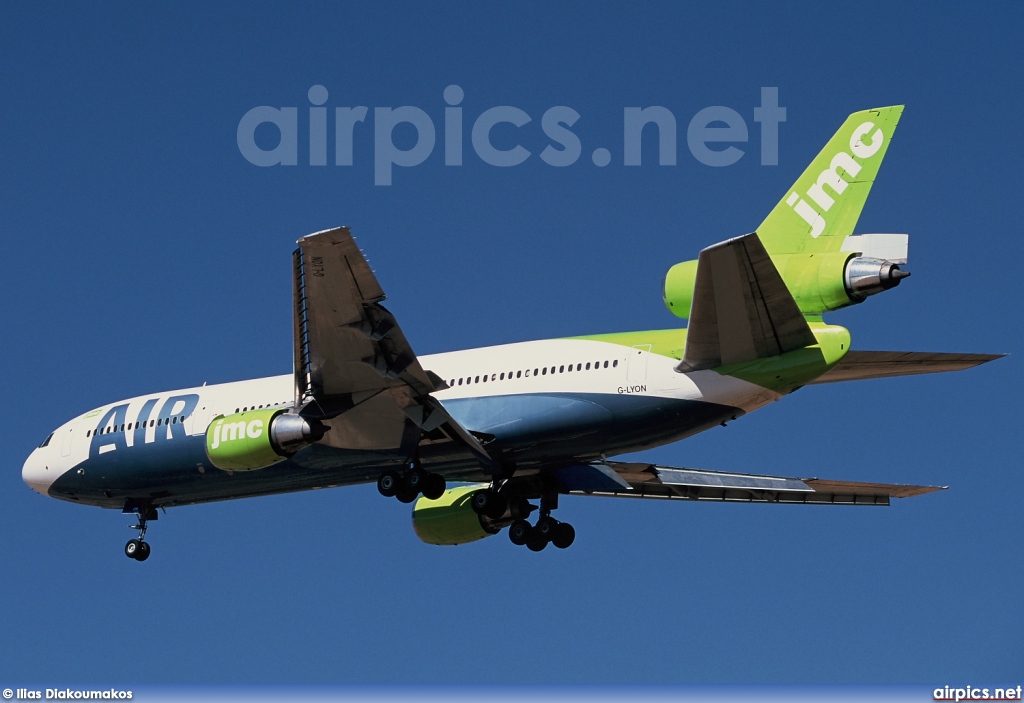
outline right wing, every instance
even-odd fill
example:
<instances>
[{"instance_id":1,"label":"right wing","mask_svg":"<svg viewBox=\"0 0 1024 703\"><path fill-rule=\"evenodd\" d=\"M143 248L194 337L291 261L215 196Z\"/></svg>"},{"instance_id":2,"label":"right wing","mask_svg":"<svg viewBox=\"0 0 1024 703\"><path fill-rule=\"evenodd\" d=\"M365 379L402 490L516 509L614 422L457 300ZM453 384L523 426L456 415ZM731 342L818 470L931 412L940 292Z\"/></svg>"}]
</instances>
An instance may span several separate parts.
<instances>
[{"instance_id":1,"label":"right wing","mask_svg":"<svg viewBox=\"0 0 1024 703\"><path fill-rule=\"evenodd\" d=\"M321 443L352 449L401 449L411 454L426 433L441 434L443 440L458 443L485 466L492 460L479 441L456 422L430 394L448 386L431 371L424 370L393 315L381 303L387 297L346 226L302 237L294 254L294 364L296 407L302 415L327 421L330 428Z\"/></svg>"},{"instance_id":2,"label":"right wing","mask_svg":"<svg viewBox=\"0 0 1024 703\"><path fill-rule=\"evenodd\" d=\"M381 304L387 298L347 228L343 227L310 235L299 240L294 256L294 306L295 378L298 404L317 402L326 416L336 409L348 409L387 389L397 390L396 399L402 407L409 404L409 398L434 391L437 382L425 373L395 319Z\"/></svg>"},{"instance_id":3,"label":"right wing","mask_svg":"<svg viewBox=\"0 0 1024 703\"><path fill-rule=\"evenodd\" d=\"M890 499L916 496L944 489L943 487L824 480L815 478L803 479L752 474L742 474L684 468L676 468L644 463L607 462L566 467L555 472L555 476L564 492L574 494L648 498L669 498L710 501L861 505L889 505Z\"/></svg>"}]
</instances>

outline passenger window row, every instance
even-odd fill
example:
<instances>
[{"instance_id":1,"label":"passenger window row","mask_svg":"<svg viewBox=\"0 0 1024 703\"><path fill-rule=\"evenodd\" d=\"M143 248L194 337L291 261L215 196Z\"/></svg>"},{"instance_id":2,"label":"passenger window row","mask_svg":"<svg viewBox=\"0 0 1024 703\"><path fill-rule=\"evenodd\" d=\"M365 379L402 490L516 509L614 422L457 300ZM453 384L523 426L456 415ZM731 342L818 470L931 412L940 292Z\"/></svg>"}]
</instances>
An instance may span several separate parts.
<instances>
[{"instance_id":1,"label":"passenger window row","mask_svg":"<svg viewBox=\"0 0 1024 703\"><path fill-rule=\"evenodd\" d=\"M108 434L114 432L123 432L145 427L147 423L143 422L123 423L119 425L114 425L87 431L87 437L94 435ZM151 427L175 424L185 421L186 416L175 416L170 418L162 418L154 420L149 420L148 426Z\"/></svg>"},{"instance_id":2,"label":"passenger window row","mask_svg":"<svg viewBox=\"0 0 1024 703\"><path fill-rule=\"evenodd\" d=\"M574 372L613 368L618 367L618 360L608 361L603 361L572 364L538 368L532 369L533 377L551 375ZM451 387L491 381L499 381L531 377L531 370L522 370L478 375L449 380Z\"/></svg>"},{"instance_id":3,"label":"passenger window row","mask_svg":"<svg viewBox=\"0 0 1024 703\"><path fill-rule=\"evenodd\" d=\"M290 401L286 402L280 402L273 404L263 404L256 406L256 405L239 408L236 407L234 412L236 413L259 409L275 407L289 405Z\"/></svg>"},{"instance_id":4,"label":"passenger window row","mask_svg":"<svg viewBox=\"0 0 1024 703\"><path fill-rule=\"evenodd\" d=\"M125 423L87 431L87 437L115 432L122 432L129 431L145 426L145 422L141 421L134 423ZM170 418L162 418L154 420L149 420L149 427L154 427L182 423L186 420L186 416L175 416ZM235 412L244 411L288 405L290 402L281 402L273 404L262 404L258 406L247 406L240 409L236 407ZM46 446L53 434L44 441L41 446Z\"/></svg>"}]
</instances>

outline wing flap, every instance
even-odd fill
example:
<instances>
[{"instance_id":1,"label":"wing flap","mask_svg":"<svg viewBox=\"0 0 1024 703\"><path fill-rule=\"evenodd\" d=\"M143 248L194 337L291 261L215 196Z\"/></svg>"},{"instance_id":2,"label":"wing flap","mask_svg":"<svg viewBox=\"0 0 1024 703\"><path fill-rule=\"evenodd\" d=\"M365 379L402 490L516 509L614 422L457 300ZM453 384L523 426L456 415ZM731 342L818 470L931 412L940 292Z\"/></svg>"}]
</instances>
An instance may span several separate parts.
<instances>
[{"instance_id":1,"label":"wing flap","mask_svg":"<svg viewBox=\"0 0 1024 703\"><path fill-rule=\"evenodd\" d=\"M572 471L561 470L556 475L566 493L622 497L681 499L707 501L856 505L889 505L891 498L911 497L943 489L939 487L809 479L676 468L652 464L620 462L607 462L587 466L614 471L620 482L594 481L595 474L588 475L578 467L571 467Z\"/></svg>"}]
</instances>

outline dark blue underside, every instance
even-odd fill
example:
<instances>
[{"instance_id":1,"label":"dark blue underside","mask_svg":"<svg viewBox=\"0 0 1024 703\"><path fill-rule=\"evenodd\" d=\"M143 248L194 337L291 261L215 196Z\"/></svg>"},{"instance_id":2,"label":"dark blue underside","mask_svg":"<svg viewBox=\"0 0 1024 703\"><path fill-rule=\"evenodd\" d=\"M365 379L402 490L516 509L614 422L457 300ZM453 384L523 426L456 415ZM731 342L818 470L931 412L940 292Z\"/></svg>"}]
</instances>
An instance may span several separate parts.
<instances>
[{"instance_id":1,"label":"dark blue underside","mask_svg":"<svg viewBox=\"0 0 1024 703\"><path fill-rule=\"evenodd\" d=\"M486 447L519 468L553 468L655 446L681 439L742 414L737 408L708 403L633 395L581 394L536 394L448 400L443 405L467 430L495 437ZM169 506L374 481L382 470L400 465L406 458L398 453L347 450L318 445L304 449L290 459L257 471L227 473L212 467L205 454L205 437L198 436L123 448L93 457L62 475L50 488L50 496L104 507L121 508L127 501ZM450 445L432 447L425 445L420 456L426 469L442 473L451 480L484 480L480 467L462 451Z\"/></svg>"}]
</instances>

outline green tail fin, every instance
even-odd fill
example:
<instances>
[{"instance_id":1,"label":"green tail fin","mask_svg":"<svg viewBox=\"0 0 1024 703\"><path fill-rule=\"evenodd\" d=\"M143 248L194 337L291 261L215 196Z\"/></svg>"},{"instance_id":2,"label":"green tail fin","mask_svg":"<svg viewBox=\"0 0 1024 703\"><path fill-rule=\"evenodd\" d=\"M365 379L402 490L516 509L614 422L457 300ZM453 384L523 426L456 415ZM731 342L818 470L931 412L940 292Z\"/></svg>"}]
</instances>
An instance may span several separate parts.
<instances>
[{"instance_id":1,"label":"green tail fin","mask_svg":"<svg viewBox=\"0 0 1024 703\"><path fill-rule=\"evenodd\" d=\"M861 111L851 115L757 229L757 234L770 255L829 252L839 251L845 238L852 234L904 108L900 105Z\"/></svg>"}]
</instances>

